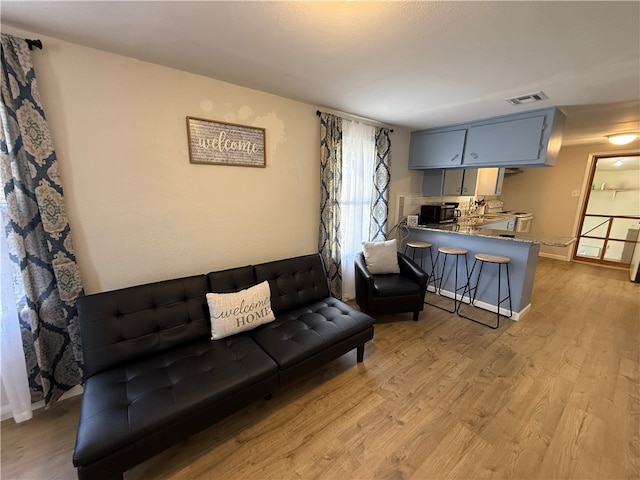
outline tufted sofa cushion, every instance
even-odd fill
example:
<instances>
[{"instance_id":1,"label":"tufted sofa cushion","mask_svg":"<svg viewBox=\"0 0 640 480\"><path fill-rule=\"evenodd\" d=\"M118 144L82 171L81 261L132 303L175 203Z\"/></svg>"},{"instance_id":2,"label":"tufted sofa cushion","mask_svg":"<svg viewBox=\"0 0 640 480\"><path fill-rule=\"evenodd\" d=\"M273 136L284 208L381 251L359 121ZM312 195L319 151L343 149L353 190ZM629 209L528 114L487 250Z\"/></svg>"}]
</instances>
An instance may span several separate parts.
<instances>
[{"instance_id":1,"label":"tufted sofa cushion","mask_svg":"<svg viewBox=\"0 0 640 480\"><path fill-rule=\"evenodd\" d=\"M89 377L104 370L121 365L209 336L209 315L205 296L208 290L207 278L204 274L189 277L174 279L89 295L79 298L78 305L85 366L85 376Z\"/></svg>"},{"instance_id":2,"label":"tufted sofa cushion","mask_svg":"<svg viewBox=\"0 0 640 480\"><path fill-rule=\"evenodd\" d=\"M317 302L278 315L275 321L261 327L254 332L254 338L276 361L281 368L285 369L327 348L370 327L373 323L372 317L353 309L339 300L329 297Z\"/></svg>"},{"instance_id":3,"label":"tufted sofa cushion","mask_svg":"<svg viewBox=\"0 0 640 480\"><path fill-rule=\"evenodd\" d=\"M189 420L201 423L204 429L208 424L202 420L214 412L221 401L263 380L271 381L270 391L277 386L277 365L250 337L238 335L218 341L204 340L169 350L143 360L119 367L94 375L86 382L74 457L75 465L86 465L119 451L126 451L139 443L165 440L153 437L160 432L169 430L168 436L174 436Z\"/></svg>"},{"instance_id":4,"label":"tufted sofa cushion","mask_svg":"<svg viewBox=\"0 0 640 480\"><path fill-rule=\"evenodd\" d=\"M317 253L288 259L259 264L254 266L256 282L268 281L272 292L271 301L272 309L277 317L280 312L284 312L295 308L302 307L319 300L330 297L329 287L321 257Z\"/></svg>"},{"instance_id":5,"label":"tufted sofa cushion","mask_svg":"<svg viewBox=\"0 0 640 480\"><path fill-rule=\"evenodd\" d=\"M239 267L210 273L207 275L210 289L211 292L218 293L230 293L239 291L248 288L257 284L255 277L253 266L242 266L244 267Z\"/></svg>"}]
</instances>

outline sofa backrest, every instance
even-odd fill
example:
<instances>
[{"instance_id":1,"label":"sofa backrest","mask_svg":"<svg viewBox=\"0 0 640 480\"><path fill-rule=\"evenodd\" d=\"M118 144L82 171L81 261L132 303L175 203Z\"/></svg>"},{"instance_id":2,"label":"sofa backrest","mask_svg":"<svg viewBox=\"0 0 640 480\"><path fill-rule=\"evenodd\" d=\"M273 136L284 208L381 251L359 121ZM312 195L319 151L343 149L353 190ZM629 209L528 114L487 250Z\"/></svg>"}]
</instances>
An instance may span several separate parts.
<instances>
[{"instance_id":1,"label":"sofa backrest","mask_svg":"<svg viewBox=\"0 0 640 480\"><path fill-rule=\"evenodd\" d=\"M89 377L99 372L179 345L210 336L210 327L206 296L208 284L205 274L190 277L179 278L84 296L78 300L78 309L85 365L85 376Z\"/></svg>"},{"instance_id":2,"label":"sofa backrest","mask_svg":"<svg viewBox=\"0 0 640 480\"><path fill-rule=\"evenodd\" d=\"M253 266L245 266L214 272L207 274L210 291L216 293L233 293L250 287L256 285L256 281Z\"/></svg>"},{"instance_id":3,"label":"sofa backrest","mask_svg":"<svg viewBox=\"0 0 640 480\"><path fill-rule=\"evenodd\" d=\"M295 308L304 306L312 302L326 298L330 296L330 292L322 260L319 253L276 261L268 262L254 266L256 282L260 283L267 280L271 290L271 308L277 314Z\"/></svg>"}]
</instances>

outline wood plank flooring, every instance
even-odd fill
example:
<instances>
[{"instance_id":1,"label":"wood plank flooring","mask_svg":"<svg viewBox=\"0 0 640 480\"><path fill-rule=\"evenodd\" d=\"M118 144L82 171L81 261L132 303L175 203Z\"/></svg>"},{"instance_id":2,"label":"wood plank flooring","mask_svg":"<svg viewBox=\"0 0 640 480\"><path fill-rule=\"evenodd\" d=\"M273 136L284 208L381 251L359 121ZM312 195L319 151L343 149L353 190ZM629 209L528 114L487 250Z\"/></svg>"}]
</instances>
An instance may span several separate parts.
<instances>
[{"instance_id":1,"label":"wood plank flooring","mask_svg":"<svg viewBox=\"0 0 640 480\"><path fill-rule=\"evenodd\" d=\"M366 347L364 363L356 365L354 351L277 392L271 401L258 402L127 472L124 479L501 479L640 479L640 398L639 369L640 335L640 284L630 283L626 272L541 258L536 278L531 312L520 322L506 321L495 331L428 306L415 323L410 314L380 317L375 327L375 337ZM71 461L80 398L74 398L36 412L34 420L18 425L8 420L1 424L1 479L59 479L76 478Z\"/></svg>"}]
</instances>

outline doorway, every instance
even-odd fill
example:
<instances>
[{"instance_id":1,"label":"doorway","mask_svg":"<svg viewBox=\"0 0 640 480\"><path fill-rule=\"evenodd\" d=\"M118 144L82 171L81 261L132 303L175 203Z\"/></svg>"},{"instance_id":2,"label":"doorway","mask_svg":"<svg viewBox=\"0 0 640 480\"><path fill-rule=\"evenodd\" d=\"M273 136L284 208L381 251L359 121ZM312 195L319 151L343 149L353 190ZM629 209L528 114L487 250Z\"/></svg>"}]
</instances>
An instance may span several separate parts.
<instances>
[{"instance_id":1,"label":"doorway","mask_svg":"<svg viewBox=\"0 0 640 480\"><path fill-rule=\"evenodd\" d=\"M640 155L604 155L595 157L591 166L589 186L591 186L585 198L580 221L578 243L573 255L574 260L629 269L640 232Z\"/></svg>"}]
</instances>

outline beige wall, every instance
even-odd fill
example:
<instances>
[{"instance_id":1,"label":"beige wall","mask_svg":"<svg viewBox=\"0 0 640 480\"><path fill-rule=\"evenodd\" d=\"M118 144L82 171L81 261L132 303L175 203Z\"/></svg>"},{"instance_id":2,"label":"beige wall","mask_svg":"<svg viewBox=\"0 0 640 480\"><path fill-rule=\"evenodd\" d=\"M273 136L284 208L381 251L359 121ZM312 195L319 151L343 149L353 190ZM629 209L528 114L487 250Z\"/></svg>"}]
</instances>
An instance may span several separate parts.
<instances>
[{"instance_id":1,"label":"beige wall","mask_svg":"<svg viewBox=\"0 0 640 480\"><path fill-rule=\"evenodd\" d=\"M577 229L576 220L582 205L584 188L591 188L584 183L590 155L603 153L640 151L640 143L636 143L624 146L615 146L609 143L577 146L569 146L561 148L556 166L525 169L523 173L506 177L504 183L501 198L505 203L505 207L511 210L532 212L535 217L531 227L532 232L553 236L574 237ZM559 258L569 258L572 252L570 248L564 248L541 246L541 254ZM580 196L576 197L571 195L574 190L580 191Z\"/></svg>"},{"instance_id":2,"label":"beige wall","mask_svg":"<svg viewBox=\"0 0 640 480\"><path fill-rule=\"evenodd\" d=\"M45 36L3 26L3 32L27 38L41 38L46 46L33 54L41 95L57 151L78 260L87 292L91 293L146 282L309 253L317 251L319 195L319 127L314 106L208 78L75 45ZM639 151L639 143L617 148L608 143L562 148L556 167L525 169L525 173L505 178L502 198L509 209L534 212L532 231L554 236L573 236L580 198L571 196L572 190L581 190L590 153ZM185 120L186 115L261 127L267 131L267 169L189 164ZM395 221L397 194L421 192L422 172L407 170L410 133L397 127L392 135L390 221ZM569 250L543 246L542 253L565 258Z\"/></svg>"},{"instance_id":3,"label":"beige wall","mask_svg":"<svg viewBox=\"0 0 640 480\"><path fill-rule=\"evenodd\" d=\"M319 218L319 123L314 106L192 74L67 43L52 38L3 26L3 32L26 38L42 38L45 48L32 54L43 103L58 156L77 257L87 293L316 252ZM256 168L189 164L185 116L193 116L266 128L267 168ZM398 128L392 136L392 190L412 188L412 174L407 169L409 132Z\"/></svg>"}]
</instances>

